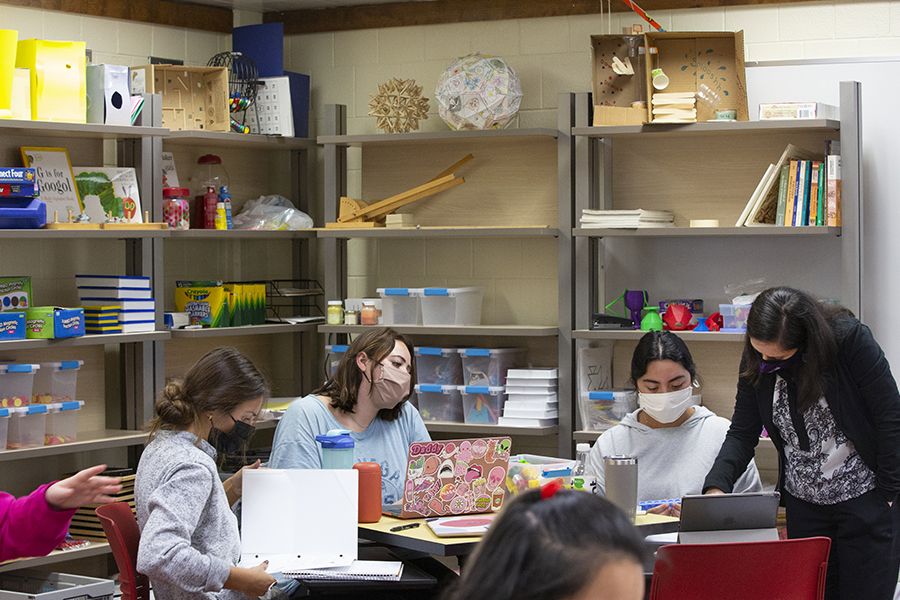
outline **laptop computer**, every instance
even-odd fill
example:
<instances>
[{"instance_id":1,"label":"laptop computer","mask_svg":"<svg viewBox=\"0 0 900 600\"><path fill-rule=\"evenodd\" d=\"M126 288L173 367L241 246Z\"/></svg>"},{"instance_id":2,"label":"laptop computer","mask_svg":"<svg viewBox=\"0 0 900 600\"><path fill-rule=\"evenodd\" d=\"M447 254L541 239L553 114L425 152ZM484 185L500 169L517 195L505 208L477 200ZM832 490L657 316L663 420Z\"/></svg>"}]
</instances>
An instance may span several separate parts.
<instances>
[{"instance_id":1,"label":"laptop computer","mask_svg":"<svg viewBox=\"0 0 900 600\"><path fill-rule=\"evenodd\" d=\"M778 540L776 525L777 513L780 497L780 492L746 493L697 495L687 495L682 498L681 517L678 538L679 543L712 543Z\"/></svg>"},{"instance_id":2,"label":"laptop computer","mask_svg":"<svg viewBox=\"0 0 900 600\"><path fill-rule=\"evenodd\" d=\"M511 437L491 437L453 440L442 440L412 443L409 448L403 500L400 504L384 505L382 510L385 514L403 519L493 512L501 507L505 497L505 483L510 455Z\"/></svg>"}]
</instances>

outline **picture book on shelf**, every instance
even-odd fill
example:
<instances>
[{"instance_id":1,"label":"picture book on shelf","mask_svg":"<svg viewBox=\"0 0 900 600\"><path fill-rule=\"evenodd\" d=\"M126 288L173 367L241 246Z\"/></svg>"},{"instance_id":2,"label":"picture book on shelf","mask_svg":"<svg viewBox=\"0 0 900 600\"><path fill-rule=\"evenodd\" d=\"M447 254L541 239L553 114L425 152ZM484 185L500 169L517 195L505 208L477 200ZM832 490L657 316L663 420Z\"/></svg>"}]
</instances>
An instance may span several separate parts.
<instances>
[{"instance_id":1,"label":"picture book on shelf","mask_svg":"<svg viewBox=\"0 0 900 600\"><path fill-rule=\"evenodd\" d=\"M755 226L778 225L788 222L784 221L778 222L778 218L782 213L778 202L782 168L793 161L806 160L814 160L820 158L817 154L791 144L788 144L778 161L774 165L774 170L767 169L761 181L762 187L756 200L752 196L749 203L753 202L751 209L742 225L747 226ZM791 190L788 189L788 199L791 199ZM793 210L790 216L793 217ZM785 210L785 219L787 214Z\"/></svg>"},{"instance_id":2,"label":"picture book on shelf","mask_svg":"<svg viewBox=\"0 0 900 600\"><path fill-rule=\"evenodd\" d=\"M74 167L76 185L84 207L84 211L94 223L106 222L107 214L130 223L142 223L142 213L138 185L135 169L130 167Z\"/></svg>"},{"instance_id":3,"label":"picture book on shelf","mask_svg":"<svg viewBox=\"0 0 900 600\"><path fill-rule=\"evenodd\" d=\"M60 222L67 221L70 209L74 218L82 212L83 206L76 187L73 172L67 150L62 148L27 147L22 146L20 150L23 166L35 169L36 178L40 188L40 198L46 205L48 223L53 221L56 212Z\"/></svg>"}]
</instances>

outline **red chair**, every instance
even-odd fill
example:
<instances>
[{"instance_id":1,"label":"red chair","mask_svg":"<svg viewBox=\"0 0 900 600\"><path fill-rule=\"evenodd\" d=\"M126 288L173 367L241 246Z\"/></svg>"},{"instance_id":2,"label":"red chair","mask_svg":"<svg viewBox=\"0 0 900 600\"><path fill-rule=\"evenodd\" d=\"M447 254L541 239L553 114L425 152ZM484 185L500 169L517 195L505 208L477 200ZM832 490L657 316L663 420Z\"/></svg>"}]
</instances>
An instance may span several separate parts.
<instances>
[{"instance_id":1,"label":"red chair","mask_svg":"<svg viewBox=\"0 0 900 600\"><path fill-rule=\"evenodd\" d=\"M148 577L134 570L136 565L140 534L139 527L129 504L122 502L118 502L101 506L95 509L113 553L118 568L122 600L149 600L150 594L150 585Z\"/></svg>"},{"instance_id":2,"label":"red chair","mask_svg":"<svg viewBox=\"0 0 900 600\"><path fill-rule=\"evenodd\" d=\"M823 600L831 540L825 536L801 539L755 542L703 544L682 544L662 546L657 552L649 595L650 600L772 600L788 598L792 600Z\"/></svg>"}]
</instances>

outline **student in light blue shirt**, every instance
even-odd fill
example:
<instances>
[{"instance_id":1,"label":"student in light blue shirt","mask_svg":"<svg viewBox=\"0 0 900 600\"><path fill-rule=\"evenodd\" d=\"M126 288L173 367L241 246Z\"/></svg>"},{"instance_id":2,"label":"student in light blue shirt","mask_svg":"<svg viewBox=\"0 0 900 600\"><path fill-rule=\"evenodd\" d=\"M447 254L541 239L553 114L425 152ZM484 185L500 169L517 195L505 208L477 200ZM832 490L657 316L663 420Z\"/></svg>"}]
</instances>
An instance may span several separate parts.
<instances>
[{"instance_id":1,"label":"student in light blue shirt","mask_svg":"<svg viewBox=\"0 0 900 600\"><path fill-rule=\"evenodd\" d=\"M290 405L277 426L268 467L278 469L303 468L322 469L322 447L314 438L333 429L348 429L354 441L354 462L375 462L382 467L382 503L389 504L402 500L408 449L411 442L431 440L430 436L416 408L407 402L414 388L415 366L412 360L412 345L400 334L390 328L375 328L359 336L352 342L333 375L322 388Z\"/></svg>"}]
</instances>

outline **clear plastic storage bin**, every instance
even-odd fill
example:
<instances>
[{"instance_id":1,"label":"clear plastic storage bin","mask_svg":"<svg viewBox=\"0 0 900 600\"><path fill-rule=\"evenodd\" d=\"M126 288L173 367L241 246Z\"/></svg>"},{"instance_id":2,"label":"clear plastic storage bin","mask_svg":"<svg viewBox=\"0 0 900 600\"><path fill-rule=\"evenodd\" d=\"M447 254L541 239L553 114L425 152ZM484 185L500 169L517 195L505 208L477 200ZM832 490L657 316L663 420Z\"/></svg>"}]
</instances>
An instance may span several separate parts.
<instances>
[{"instance_id":1,"label":"clear plastic storage bin","mask_svg":"<svg viewBox=\"0 0 900 600\"><path fill-rule=\"evenodd\" d=\"M457 349L448 348L416 347L414 350L416 363L417 383L422 384L451 385L463 385L461 357Z\"/></svg>"},{"instance_id":2,"label":"clear plastic storage bin","mask_svg":"<svg viewBox=\"0 0 900 600\"><path fill-rule=\"evenodd\" d=\"M0 407L8 408L26 406L31 405L35 372L40 368L38 364L8 364L0 366Z\"/></svg>"},{"instance_id":3,"label":"clear plastic storage bin","mask_svg":"<svg viewBox=\"0 0 900 600\"><path fill-rule=\"evenodd\" d=\"M507 397L504 386L458 386L462 396L464 420L467 423L484 423L497 424Z\"/></svg>"},{"instance_id":4,"label":"clear plastic storage bin","mask_svg":"<svg viewBox=\"0 0 900 600\"><path fill-rule=\"evenodd\" d=\"M444 325L451 325L464 326L481 324L481 313L484 288L480 286L473 287L453 288L423 288L421 300L423 324L427 326Z\"/></svg>"},{"instance_id":5,"label":"clear plastic storage bin","mask_svg":"<svg viewBox=\"0 0 900 600\"><path fill-rule=\"evenodd\" d=\"M328 355L327 361L328 377L332 376L336 371L338 366L349 346L347 345L326 345L325 348Z\"/></svg>"},{"instance_id":6,"label":"clear plastic storage bin","mask_svg":"<svg viewBox=\"0 0 900 600\"><path fill-rule=\"evenodd\" d=\"M750 305L719 304L719 311L723 318L723 330L740 331L745 331L747 326L747 319L750 309Z\"/></svg>"},{"instance_id":7,"label":"clear plastic storage bin","mask_svg":"<svg viewBox=\"0 0 900 600\"><path fill-rule=\"evenodd\" d=\"M544 470L555 471L574 468L575 464L574 460L527 454L523 454L510 457L506 481L507 497L529 489L538 488L557 477L543 478Z\"/></svg>"},{"instance_id":8,"label":"clear plastic storage bin","mask_svg":"<svg viewBox=\"0 0 900 600\"><path fill-rule=\"evenodd\" d=\"M66 361L45 363L39 363L40 369L34 374L34 380L32 402L42 404L75 401L78 372L83 364L81 360Z\"/></svg>"},{"instance_id":9,"label":"clear plastic storage bin","mask_svg":"<svg viewBox=\"0 0 900 600\"><path fill-rule=\"evenodd\" d=\"M83 401L69 401L65 402L46 404L48 410L46 421L44 440L44 445L56 445L76 441L77 435L77 421L79 412L84 403Z\"/></svg>"},{"instance_id":10,"label":"clear plastic storage bin","mask_svg":"<svg viewBox=\"0 0 900 600\"><path fill-rule=\"evenodd\" d=\"M0 408L0 451L5 451L7 447L7 440L10 417L9 409L5 408Z\"/></svg>"},{"instance_id":11,"label":"clear plastic storage bin","mask_svg":"<svg viewBox=\"0 0 900 600\"><path fill-rule=\"evenodd\" d=\"M582 424L582 428L589 431L604 431L619 423L624 416L638 408L636 391L631 390L623 391L604 391L582 392L579 405Z\"/></svg>"},{"instance_id":12,"label":"clear plastic storage bin","mask_svg":"<svg viewBox=\"0 0 900 600\"><path fill-rule=\"evenodd\" d=\"M458 423L464 422L462 397L458 386L452 385L437 385L424 384L415 386L418 403L418 410L423 420Z\"/></svg>"},{"instance_id":13,"label":"clear plastic storage bin","mask_svg":"<svg viewBox=\"0 0 900 600\"><path fill-rule=\"evenodd\" d=\"M115 584L113 580L59 573L47 573L36 570L25 569L13 572L0 574L0 600L112 600L115 589Z\"/></svg>"},{"instance_id":14,"label":"clear plastic storage bin","mask_svg":"<svg viewBox=\"0 0 900 600\"><path fill-rule=\"evenodd\" d=\"M31 405L21 407L9 408L10 415L7 440L7 446L8 450L43 446L48 409L47 405Z\"/></svg>"},{"instance_id":15,"label":"clear plastic storage bin","mask_svg":"<svg viewBox=\"0 0 900 600\"><path fill-rule=\"evenodd\" d=\"M521 348L490 349L471 348L458 350L462 357L463 375L463 384L467 386L505 386L508 369L522 366L527 349Z\"/></svg>"},{"instance_id":16,"label":"clear plastic storage bin","mask_svg":"<svg viewBox=\"0 0 900 600\"><path fill-rule=\"evenodd\" d=\"M420 297L422 292L421 288L379 288L377 291L382 300L382 315L384 325L423 325Z\"/></svg>"}]
</instances>

